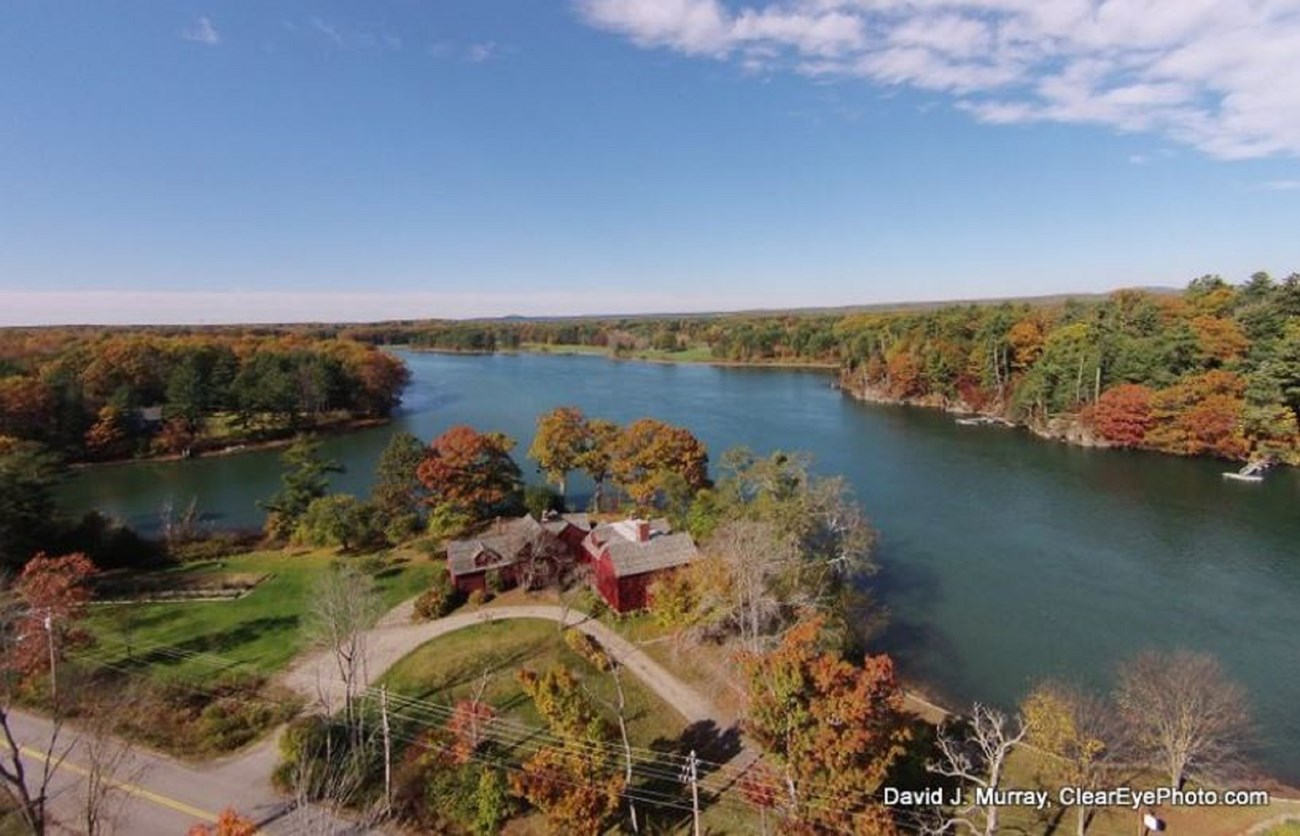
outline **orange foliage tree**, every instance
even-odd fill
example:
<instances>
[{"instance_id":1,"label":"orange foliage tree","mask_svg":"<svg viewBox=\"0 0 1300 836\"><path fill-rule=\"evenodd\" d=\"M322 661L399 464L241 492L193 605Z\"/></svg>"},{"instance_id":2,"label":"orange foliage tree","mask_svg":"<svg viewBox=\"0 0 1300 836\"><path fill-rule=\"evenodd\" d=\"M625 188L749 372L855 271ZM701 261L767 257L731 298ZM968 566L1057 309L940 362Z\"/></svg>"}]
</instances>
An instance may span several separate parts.
<instances>
[{"instance_id":1,"label":"orange foliage tree","mask_svg":"<svg viewBox=\"0 0 1300 836\"><path fill-rule=\"evenodd\" d=\"M561 495L565 494L568 473L581 467L585 455L592 445L592 434L590 426L583 412L575 407L561 406L541 415L537 421L537 432L529 451L529 456L537 461L540 467L550 481L558 485Z\"/></svg>"},{"instance_id":2,"label":"orange foliage tree","mask_svg":"<svg viewBox=\"0 0 1300 836\"><path fill-rule=\"evenodd\" d=\"M890 394L895 397L902 398L918 396L924 393L924 382L920 365L912 354L904 350L899 350L889 355L886 360L886 369L888 377Z\"/></svg>"},{"instance_id":3,"label":"orange foliage tree","mask_svg":"<svg viewBox=\"0 0 1300 836\"><path fill-rule=\"evenodd\" d=\"M431 443L416 471L417 477L430 494L428 501L433 506L448 505L460 512L482 519L510 510L517 504L522 488L520 468L509 456L515 442L503 433L481 433L468 426L458 425L449 429Z\"/></svg>"},{"instance_id":4,"label":"orange foliage tree","mask_svg":"<svg viewBox=\"0 0 1300 836\"><path fill-rule=\"evenodd\" d=\"M627 494L639 505L650 505L670 475L679 477L692 492L708 485L708 456L706 447L688 430L651 418L644 418L634 422L623 429L617 440L611 468L613 477Z\"/></svg>"},{"instance_id":5,"label":"orange foliage tree","mask_svg":"<svg viewBox=\"0 0 1300 836\"><path fill-rule=\"evenodd\" d=\"M187 831L186 836L256 836L258 829L256 823L232 809L228 808L220 814L216 823L212 825L197 823Z\"/></svg>"},{"instance_id":6,"label":"orange foliage tree","mask_svg":"<svg viewBox=\"0 0 1300 836\"><path fill-rule=\"evenodd\" d=\"M1152 392L1147 387L1135 384L1121 384L1105 391L1093 406L1092 413L1093 424L1097 432L1108 441L1120 447L1136 447L1143 444L1147 431L1153 423L1152 406Z\"/></svg>"},{"instance_id":7,"label":"orange foliage tree","mask_svg":"<svg viewBox=\"0 0 1300 836\"><path fill-rule=\"evenodd\" d=\"M1189 324L1196 338L1199 353L1205 365L1220 365L1233 362L1241 358L1250 346L1250 341L1240 326L1233 320L1210 316L1199 316L1192 319Z\"/></svg>"},{"instance_id":8,"label":"orange foliage tree","mask_svg":"<svg viewBox=\"0 0 1300 836\"><path fill-rule=\"evenodd\" d=\"M604 745L612 735L609 725L600 718L586 693L571 672L562 666L555 666L540 675L526 669L519 672L519 680L558 743L541 747L511 778L511 791L540 810L556 832L595 835L603 832L604 824L617 809L624 782Z\"/></svg>"},{"instance_id":9,"label":"orange foliage tree","mask_svg":"<svg viewBox=\"0 0 1300 836\"><path fill-rule=\"evenodd\" d=\"M901 692L889 656L867 656L861 668L817 647L825 622L819 617L802 622L787 632L779 646L766 654L747 654L741 658L748 682L749 705L746 726L782 772L787 815L804 829L863 832L889 832L889 816L871 797L910 737Z\"/></svg>"},{"instance_id":10,"label":"orange foliage tree","mask_svg":"<svg viewBox=\"0 0 1300 836\"><path fill-rule=\"evenodd\" d=\"M1199 375L1190 376L1169 387L1159 390L1152 399L1152 412L1155 423L1147 434L1146 443L1154 449L1184 455L1210 455L1228 458L1242 458L1250 449L1242 427L1245 381L1233 372L1214 370Z\"/></svg>"}]
</instances>

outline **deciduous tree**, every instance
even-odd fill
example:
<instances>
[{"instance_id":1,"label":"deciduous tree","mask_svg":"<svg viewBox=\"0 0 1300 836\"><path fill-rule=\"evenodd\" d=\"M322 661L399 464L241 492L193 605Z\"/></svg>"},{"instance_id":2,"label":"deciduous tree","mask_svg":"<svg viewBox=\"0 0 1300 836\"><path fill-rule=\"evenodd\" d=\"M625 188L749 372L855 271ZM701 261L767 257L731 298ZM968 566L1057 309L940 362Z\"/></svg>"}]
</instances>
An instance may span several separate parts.
<instances>
[{"instance_id":1,"label":"deciduous tree","mask_svg":"<svg viewBox=\"0 0 1300 836\"><path fill-rule=\"evenodd\" d=\"M548 480L557 485L562 496L566 495L567 476L572 471L580 468L584 455L588 452L591 442L591 431L585 415L577 407L561 406L541 415L537 420L537 432L528 453L529 457L535 459Z\"/></svg>"},{"instance_id":2,"label":"deciduous tree","mask_svg":"<svg viewBox=\"0 0 1300 836\"><path fill-rule=\"evenodd\" d=\"M1036 687L1020 706L1027 733L1027 741L1055 756L1062 767L1060 777L1062 785L1093 789L1103 789L1115 758L1119 734L1114 707L1092 694L1057 683L1047 682ZM1092 810L1091 805L1079 804L1076 810L1076 831L1079 836L1084 836Z\"/></svg>"},{"instance_id":3,"label":"deciduous tree","mask_svg":"<svg viewBox=\"0 0 1300 836\"><path fill-rule=\"evenodd\" d=\"M518 674L521 684L559 743L541 747L511 779L512 791L542 811L553 828L560 832L595 835L601 832L607 819L617 810L624 783L605 747L591 744L608 742L611 736L609 725L599 715L571 672L562 666L555 666L540 675L525 669Z\"/></svg>"},{"instance_id":4,"label":"deciduous tree","mask_svg":"<svg viewBox=\"0 0 1300 836\"><path fill-rule=\"evenodd\" d=\"M935 742L940 758L926 766L931 772L959 780L976 788L995 792L1002 786L1007 759L1028 733L1023 717L1009 718L1001 712L976 702L970 721L950 721L941 726ZM964 804L952 810L936 811L939 819L935 826L922 828L926 834L944 834L965 826L972 832L992 836L999 831L1000 806L994 794L982 802L975 793L967 793Z\"/></svg>"},{"instance_id":5,"label":"deciduous tree","mask_svg":"<svg viewBox=\"0 0 1300 836\"><path fill-rule=\"evenodd\" d=\"M1251 725L1247 699L1242 687L1229 680L1214 657L1188 651L1165 653L1147 651L1121 666L1115 698L1135 746L1152 762L1167 771L1171 788L1180 789L1189 773L1212 778L1239 766L1248 742Z\"/></svg>"},{"instance_id":6,"label":"deciduous tree","mask_svg":"<svg viewBox=\"0 0 1300 836\"><path fill-rule=\"evenodd\" d=\"M902 754L910 734L903 709L903 696L894 674L892 661L885 655L867 657L862 667L852 665L837 654L819 649L819 635L825 622L816 617L789 629L780 646L765 654L746 654L742 660L748 686L747 728L772 759L785 787L783 803L793 820L839 832L852 827L856 819L880 814L871 797L895 759Z\"/></svg>"},{"instance_id":7,"label":"deciduous tree","mask_svg":"<svg viewBox=\"0 0 1300 836\"><path fill-rule=\"evenodd\" d=\"M613 476L620 486L637 505L647 506L652 504L664 485L664 478L670 474L679 477L691 491L696 491L708 485L708 457L706 447L687 430L652 418L644 418L634 422L623 429L616 444L611 470Z\"/></svg>"},{"instance_id":8,"label":"deciduous tree","mask_svg":"<svg viewBox=\"0 0 1300 836\"><path fill-rule=\"evenodd\" d=\"M520 470L509 454L515 442L503 433L481 433L468 426L461 425L450 428L432 442L417 470L417 475L429 494L427 501L434 506L446 505L481 520L515 510L521 501L522 483Z\"/></svg>"},{"instance_id":9,"label":"deciduous tree","mask_svg":"<svg viewBox=\"0 0 1300 836\"><path fill-rule=\"evenodd\" d=\"M1100 435L1108 441L1120 447L1137 447L1143 444L1147 431L1154 422L1151 403L1152 393L1147 387L1135 384L1123 384L1106 390L1093 406L1092 415L1095 428Z\"/></svg>"}]
</instances>

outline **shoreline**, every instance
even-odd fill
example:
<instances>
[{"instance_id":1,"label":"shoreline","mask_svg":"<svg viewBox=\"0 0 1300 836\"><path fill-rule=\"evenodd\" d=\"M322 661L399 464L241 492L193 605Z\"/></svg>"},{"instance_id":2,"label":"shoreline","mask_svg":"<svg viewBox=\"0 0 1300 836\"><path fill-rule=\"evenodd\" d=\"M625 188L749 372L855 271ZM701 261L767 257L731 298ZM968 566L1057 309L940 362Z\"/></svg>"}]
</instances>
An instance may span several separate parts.
<instances>
[{"instance_id":1,"label":"shoreline","mask_svg":"<svg viewBox=\"0 0 1300 836\"><path fill-rule=\"evenodd\" d=\"M838 363L781 361L760 362L706 358L674 358L670 356L619 356L604 350L586 350L587 346L558 346L551 348L521 348L489 350L468 350L408 345L394 345L389 347L416 353L441 354L457 356L512 356L527 355L569 357L594 357L616 362L640 362L667 365L684 365L713 366L725 368L749 368L838 372L841 367Z\"/></svg>"},{"instance_id":2,"label":"shoreline","mask_svg":"<svg viewBox=\"0 0 1300 836\"><path fill-rule=\"evenodd\" d=\"M137 464L168 463L230 456L290 446L299 434L339 435L389 424L394 419L388 418L358 418L317 427L304 429L281 437L233 443L207 449L189 456L176 453L171 453L101 461L88 461L68 462L65 466L69 471L76 472L83 470L125 466Z\"/></svg>"}]
</instances>

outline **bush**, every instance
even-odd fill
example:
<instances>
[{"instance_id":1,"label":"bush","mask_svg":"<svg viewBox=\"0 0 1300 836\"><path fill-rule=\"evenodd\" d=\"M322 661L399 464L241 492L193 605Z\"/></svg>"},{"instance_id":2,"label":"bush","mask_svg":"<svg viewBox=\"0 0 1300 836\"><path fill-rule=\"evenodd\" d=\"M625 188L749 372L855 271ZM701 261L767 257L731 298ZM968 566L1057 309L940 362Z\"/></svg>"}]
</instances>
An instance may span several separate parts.
<instances>
[{"instance_id":1,"label":"bush","mask_svg":"<svg viewBox=\"0 0 1300 836\"><path fill-rule=\"evenodd\" d=\"M478 607L483 605L490 601L492 597L491 593L481 589L476 589L469 594L468 598L468 602L471 606Z\"/></svg>"},{"instance_id":2,"label":"bush","mask_svg":"<svg viewBox=\"0 0 1300 836\"><path fill-rule=\"evenodd\" d=\"M528 485L524 493L524 506L528 513L540 520L545 518L549 512L563 512L565 509L563 496L548 485Z\"/></svg>"},{"instance_id":3,"label":"bush","mask_svg":"<svg viewBox=\"0 0 1300 836\"><path fill-rule=\"evenodd\" d=\"M312 500L293 532L293 542L319 546L337 546L346 551L381 544L384 540L377 509L373 505L346 494L332 494Z\"/></svg>"},{"instance_id":4,"label":"bush","mask_svg":"<svg viewBox=\"0 0 1300 836\"><path fill-rule=\"evenodd\" d=\"M433 508L429 515L427 530L430 535L436 538L455 538L463 535L469 531L474 524L474 520L472 516L459 510L454 506L447 503L443 503Z\"/></svg>"},{"instance_id":5,"label":"bush","mask_svg":"<svg viewBox=\"0 0 1300 836\"><path fill-rule=\"evenodd\" d=\"M599 642L587 634L574 628L567 628L564 632L563 637L566 645L572 650L599 670L603 672L610 670L612 666L612 661Z\"/></svg>"},{"instance_id":6,"label":"bush","mask_svg":"<svg viewBox=\"0 0 1300 836\"><path fill-rule=\"evenodd\" d=\"M417 620L427 620L444 617L454 610L459 604L459 594L452 583L445 568L440 566L429 588L415 600L413 618Z\"/></svg>"},{"instance_id":7,"label":"bush","mask_svg":"<svg viewBox=\"0 0 1300 836\"><path fill-rule=\"evenodd\" d=\"M172 544L169 548L169 557L180 562L196 562L219 559L250 552L254 549L257 538L235 532L218 532L205 537Z\"/></svg>"}]
</instances>

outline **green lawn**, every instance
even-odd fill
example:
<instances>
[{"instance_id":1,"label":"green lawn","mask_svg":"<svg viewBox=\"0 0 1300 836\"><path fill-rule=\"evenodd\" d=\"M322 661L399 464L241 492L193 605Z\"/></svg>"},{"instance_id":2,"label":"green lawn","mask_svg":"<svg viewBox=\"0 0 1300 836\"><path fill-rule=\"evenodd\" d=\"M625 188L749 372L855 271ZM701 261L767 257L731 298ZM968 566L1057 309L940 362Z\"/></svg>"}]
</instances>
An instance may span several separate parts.
<instances>
[{"instance_id":1,"label":"green lawn","mask_svg":"<svg viewBox=\"0 0 1300 836\"><path fill-rule=\"evenodd\" d=\"M183 566L169 571L176 573L267 573L271 576L244 597L233 601L108 605L93 608L88 628L100 641L90 654L114 665L130 658L135 665L146 664L151 671L176 675L205 677L231 666L243 671L267 674L283 668L304 646L302 621L315 581L336 560L362 565L368 559L357 556L339 556L328 550L306 551L264 551ZM433 564L421 555L403 553L390 556L375 577L385 610L423 590L432 576ZM185 658L194 652L219 655L220 661L209 657Z\"/></svg>"},{"instance_id":2,"label":"green lawn","mask_svg":"<svg viewBox=\"0 0 1300 836\"><path fill-rule=\"evenodd\" d=\"M570 668L597 699L614 703L615 687L610 674L601 672L566 646L555 623L543 620L514 619L478 625L451 633L422 645L391 668L382 679L396 693L446 704L471 696L485 674L488 682L484 698L513 721L537 727L543 723L516 679L515 672L524 666L540 673L558 662ZM676 712L643 687L631 674L622 675L628 707L629 736L633 745L648 747L656 742L674 738L686 725ZM603 712L614 722L613 710Z\"/></svg>"}]
</instances>

